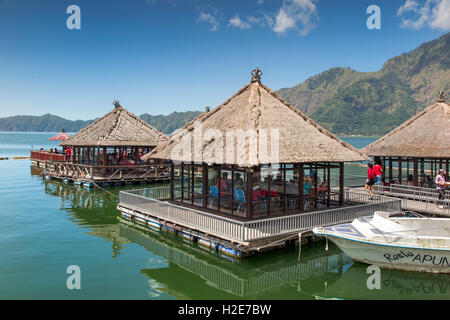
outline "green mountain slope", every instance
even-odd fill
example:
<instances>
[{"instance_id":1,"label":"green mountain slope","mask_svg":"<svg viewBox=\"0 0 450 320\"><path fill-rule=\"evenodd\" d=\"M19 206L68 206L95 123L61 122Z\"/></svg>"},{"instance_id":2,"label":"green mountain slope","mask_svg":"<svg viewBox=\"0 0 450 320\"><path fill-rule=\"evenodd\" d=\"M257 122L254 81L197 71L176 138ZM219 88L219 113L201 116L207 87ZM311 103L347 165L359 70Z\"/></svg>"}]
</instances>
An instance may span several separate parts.
<instances>
[{"instance_id":1,"label":"green mountain slope","mask_svg":"<svg viewBox=\"0 0 450 320\"><path fill-rule=\"evenodd\" d=\"M59 132L63 128L68 132L77 132L94 121L95 120L80 120L72 121L50 114L46 114L42 116L16 116L4 118L0 118L0 131L25 132ZM145 121L164 133L169 134L179 127L183 126L186 122L190 121L201 112L189 111L187 112L174 112L166 116L162 115L153 116L148 114L144 114L139 117Z\"/></svg>"},{"instance_id":2,"label":"green mountain slope","mask_svg":"<svg viewBox=\"0 0 450 320\"><path fill-rule=\"evenodd\" d=\"M295 87L282 89L277 91L291 103L333 132L339 134L384 134L426 107L436 101L438 92L442 90L448 92L450 88L450 32L437 39L423 44L419 48L391 59L387 61L380 71L368 73L362 73L346 68L333 68L309 79Z\"/></svg>"}]
</instances>

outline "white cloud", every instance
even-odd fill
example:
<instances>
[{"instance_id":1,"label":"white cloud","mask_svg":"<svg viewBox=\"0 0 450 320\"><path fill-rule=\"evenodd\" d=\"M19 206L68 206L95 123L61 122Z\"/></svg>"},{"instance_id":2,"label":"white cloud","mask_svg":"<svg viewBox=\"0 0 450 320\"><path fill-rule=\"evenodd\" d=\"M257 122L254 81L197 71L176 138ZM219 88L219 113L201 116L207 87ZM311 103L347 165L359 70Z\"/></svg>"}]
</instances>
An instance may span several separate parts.
<instances>
[{"instance_id":1,"label":"white cloud","mask_svg":"<svg viewBox=\"0 0 450 320\"><path fill-rule=\"evenodd\" d=\"M212 26L211 32L212 31L217 31L219 27L219 24L215 17L208 13L206 13L202 12L196 22L206 22L211 24Z\"/></svg>"},{"instance_id":2,"label":"white cloud","mask_svg":"<svg viewBox=\"0 0 450 320\"><path fill-rule=\"evenodd\" d=\"M273 31L279 34L283 34L292 29L297 29L300 34L305 35L309 33L313 29L316 27L315 21L318 17L317 9L314 3L315 0L284 0L283 4L275 18L275 24L273 27Z\"/></svg>"},{"instance_id":3,"label":"white cloud","mask_svg":"<svg viewBox=\"0 0 450 320\"><path fill-rule=\"evenodd\" d=\"M419 29L423 27L428 26L434 29L440 29L445 31L450 30L450 0L427 0L421 3L415 0L408 0L397 10L397 16L401 17L401 26L405 28L415 29Z\"/></svg>"},{"instance_id":4,"label":"white cloud","mask_svg":"<svg viewBox=\"0 0 450 320\"><path fill-rule=\"evenodd\" d=\"M248 29L251 27L250 23L242 21L239 17L240 16L236 15L231 19L230 18L229 22L228 26L234 27L242 29ZM254 21L254 19L251 20ZM249 20L250 22L250 19Z\"/></svg>"}]
</instances>

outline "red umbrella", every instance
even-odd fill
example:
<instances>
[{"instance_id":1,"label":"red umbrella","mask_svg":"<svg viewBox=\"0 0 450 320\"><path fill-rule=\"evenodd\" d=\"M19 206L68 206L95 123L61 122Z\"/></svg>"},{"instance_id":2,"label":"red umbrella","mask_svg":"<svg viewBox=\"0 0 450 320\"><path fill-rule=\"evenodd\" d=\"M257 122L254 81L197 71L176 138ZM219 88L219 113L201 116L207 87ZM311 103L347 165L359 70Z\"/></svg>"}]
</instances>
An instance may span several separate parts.
<instances>
[{"instance_id":1,"label":"red umbrella","mask_svg":"<svg viewBox=\"0 0 450 320\"><path fill-rule=\"evenodd\" d=\"M67 140L70 136L71 135L66 134L64 128L61 133L60 133L55 136L48 139L50 141L63 141Z\"/></svg>"}]
</instances>

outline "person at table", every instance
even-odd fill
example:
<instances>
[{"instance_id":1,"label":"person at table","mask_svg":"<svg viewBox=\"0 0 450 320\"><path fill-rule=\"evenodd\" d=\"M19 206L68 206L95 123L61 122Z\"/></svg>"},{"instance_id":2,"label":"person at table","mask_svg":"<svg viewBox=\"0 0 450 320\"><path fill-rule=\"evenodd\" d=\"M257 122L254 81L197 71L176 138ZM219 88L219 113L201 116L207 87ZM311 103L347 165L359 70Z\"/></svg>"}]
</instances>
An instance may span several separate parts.
<instances>
[{"instance_id":1,"label":"person at table","mask_svg":"<svg viewBox=\"0 0 450 320\"><path fill-rule=\"evenodd\" d=\"M221 192L228 191L228 174L229 173L225 172L222 174L222 178L220 178L218 185L217 183L217 188L221 190L219 191ZM220 189L219 187L219 182L220 184Z\"/></svg>"},{"instance_id":2,"label":"person at table","mask_svg":"<svg viewBox=\"0 0 450 320\"><path fill-rule=\"evenodd\" d=\"M236 173L235 176L234 181L234 185L237 186L243 186L244 184L244 180L242 178L240 173Z\"/></svg>"}]
</instances>

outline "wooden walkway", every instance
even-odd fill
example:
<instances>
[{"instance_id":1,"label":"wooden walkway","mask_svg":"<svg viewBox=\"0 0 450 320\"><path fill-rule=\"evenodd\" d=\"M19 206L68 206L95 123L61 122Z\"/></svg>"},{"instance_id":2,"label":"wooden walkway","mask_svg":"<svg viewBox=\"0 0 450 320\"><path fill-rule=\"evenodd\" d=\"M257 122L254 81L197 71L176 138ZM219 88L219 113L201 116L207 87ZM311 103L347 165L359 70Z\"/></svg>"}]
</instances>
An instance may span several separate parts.
<instances>
[{"instance_id":1,"label":"wooden walkway","mask_svg":"<svg viewBox=\"0 0 450 320\"><path fill-rule=\"evenodd\" d=\"M415 200L404 198L405 194L399 194L397 198L395 194L391 194L383 193L382 195L389 198L396 199L402 199L401 205L403 211L410 211L415 212L421 214L428 214L440 217L450 217L450 212L449 208L443 209L438 208L435 200L431 200L428 202ZM351 188L352 192L357 192L363 194L368 194L362 186L358 188ZM366 203L369 203L376 200L366 200Z\"/></svg>"}]
</instances>

